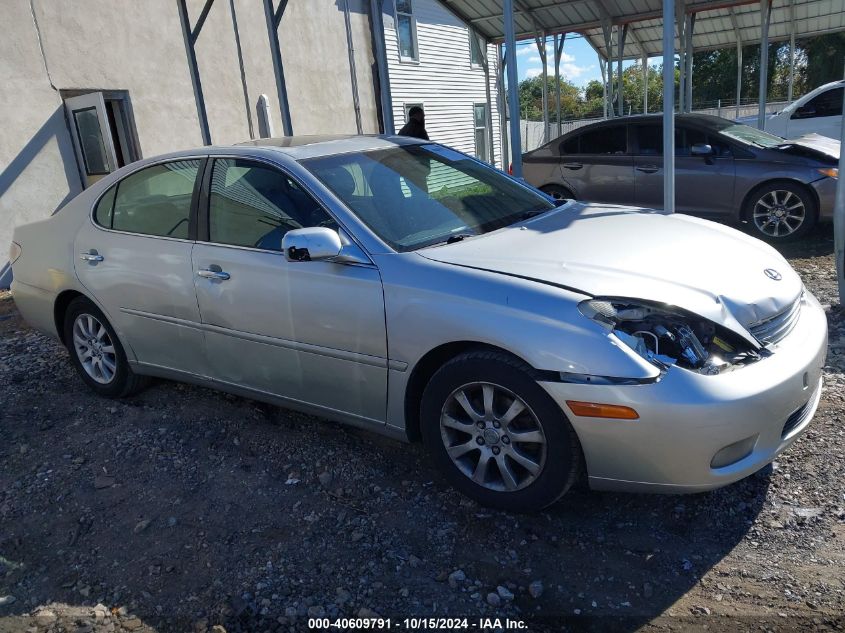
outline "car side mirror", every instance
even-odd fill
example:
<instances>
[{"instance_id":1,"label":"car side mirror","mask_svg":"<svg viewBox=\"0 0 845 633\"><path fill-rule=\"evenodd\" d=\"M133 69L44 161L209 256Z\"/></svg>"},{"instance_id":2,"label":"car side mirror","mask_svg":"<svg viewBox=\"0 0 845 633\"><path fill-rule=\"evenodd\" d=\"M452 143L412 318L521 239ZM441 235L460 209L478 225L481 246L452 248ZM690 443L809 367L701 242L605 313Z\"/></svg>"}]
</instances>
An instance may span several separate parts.
<instances>
[{"instance_id":1,"label":"car side mirror","mask_svg":"<svg viewBox=\"0 0 845 633\"><path fill-rule=\"evenodd\" d=\"M287 260L296 262L324 260L337 257L341 252L343 245L337 231L326 227L308 227L287 231L282 240L282 248Z\"/></svg>"},{"instance_id":2,"label":"car side mirror","mask_svg":"<svg viewBox=\"0 0 845 633\"><path fill-rule=\"evenodd\" d=\"M704 157L713 155L713 149L711 145L702 143L696 143L691 146L690 151L691 155L696 156L704 156Z\"/></svg>"},{"instance_id":3,"label":"car side mirror","mask_svg":"<svg viewBox=\"0 0 845 633\"><path fill-rule=\"evenodd\" d=\"M805 106L801 106L796 109L791 118L795 119L810 118L816 115L816 110L812 107Z\"/></svg>"}]
</instances>

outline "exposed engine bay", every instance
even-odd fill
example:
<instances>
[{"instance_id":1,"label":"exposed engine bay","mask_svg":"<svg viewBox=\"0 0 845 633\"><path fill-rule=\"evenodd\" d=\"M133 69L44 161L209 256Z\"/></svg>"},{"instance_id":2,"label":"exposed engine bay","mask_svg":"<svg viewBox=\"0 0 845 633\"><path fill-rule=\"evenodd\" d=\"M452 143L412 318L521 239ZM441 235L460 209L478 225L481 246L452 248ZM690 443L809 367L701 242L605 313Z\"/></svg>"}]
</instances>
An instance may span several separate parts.
<instances>
[{"instance_id":1,"label":"exposed engine bay","mask_svg":"<svg viewBox=\"0 0 845 633\"><path fill-rule=\"evenodd\" d=\"M708 375L713 375L732 370L756 361L767 354L766 350L755 350L744 340L732 332L710 321L675 308L603 299L596 299L581 303L582 313L609 328L615 336L648 361L664 369L674 365Z\"/></svg>"}]
</instances>

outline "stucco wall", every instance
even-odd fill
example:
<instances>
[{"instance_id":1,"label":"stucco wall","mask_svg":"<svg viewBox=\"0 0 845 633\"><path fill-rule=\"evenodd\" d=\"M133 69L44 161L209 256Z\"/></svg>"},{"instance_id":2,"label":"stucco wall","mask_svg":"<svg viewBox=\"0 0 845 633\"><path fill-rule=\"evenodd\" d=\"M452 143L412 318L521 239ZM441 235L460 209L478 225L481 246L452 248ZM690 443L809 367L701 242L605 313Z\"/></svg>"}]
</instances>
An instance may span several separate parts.
<instances>
[{"instance_id":1,"label":"stucco wall","mask_svg":"<svg viewBox=\"0 0 845 633\"><path fill-rule=\"evenodd\" d=\"M310 0L306 2L289 2L279 28L279 37L288 91L294 134L355 133L356 128L349 68L347 41L343 11L343 0ZM349 0L350 18L356 55L356 65L361 103L370 105L365 110L362 106L362 123L364 133L378 133L371 69L372 53L363 54L371 49L367 18L362 0Z\"/></svg>"},{"instance_id":2,"label":"stucco wall","mask_svg":"<svg viewBox=\"0 0 845 633\"><path fill-rule=\"evenodd\" d=\"M145 157L203 144L176 0L145 0L141 2L115 2L111 0L75 0L69 3L46 0L3 0L0 12L5 34L0 39L0 172L0 269L15 225L46 217L81 190L82 185L59 91L128 91L141 155ZM256 106L261 93L268 96L274 134L283 134L263 0L215 0L197 40L196 51L212 142L226 145L259 136ZM356 132L344 15L344 0L290 0L279 30L294 134ZM349 0L363 130L366 134L378 132L368 0ZM190 23L194 26L206 1L187 0ZM234 18L237 22L243 65L239 62Z\"/></svg>"},{"instance_id":3,"label":"stucco wall","mask_svg":"<svg viewBox=\"0 0 845 633\"><path fill-rule=\"evenodd\" d=\"M5 0L1 13L6 24L0 43L0 119L3 123L0 127L0 269L5 262L14 224L33 221L47 216L64 201L81 190L81 183L58 92L50 84L39 47L39 42L28 0Z\"/></svg>"}]
</instances>

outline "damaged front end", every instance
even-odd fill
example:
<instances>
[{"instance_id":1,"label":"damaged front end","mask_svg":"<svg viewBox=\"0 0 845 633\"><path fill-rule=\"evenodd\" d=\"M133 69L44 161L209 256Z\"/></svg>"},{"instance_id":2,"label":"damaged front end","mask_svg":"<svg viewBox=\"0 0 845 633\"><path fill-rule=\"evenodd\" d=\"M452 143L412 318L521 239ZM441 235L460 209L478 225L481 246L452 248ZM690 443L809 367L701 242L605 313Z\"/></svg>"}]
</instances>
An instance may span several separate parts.
<instances>
[{"instance_id":1,"label":"damaged front end","mask_svg":"<svg viewBox=\"0 0 845 633\"><path fill-rule=\"evenodd\" d=\"M606 298L596 298L581 302L578 307L580 312L609 331L615 338L662 371L674 365L706 375L714 375L733 370L758 360L769 352L761 348L755 348L746 340L730 330L704 318L674 307L626 299Z\"/></svg>"}]
</instances>

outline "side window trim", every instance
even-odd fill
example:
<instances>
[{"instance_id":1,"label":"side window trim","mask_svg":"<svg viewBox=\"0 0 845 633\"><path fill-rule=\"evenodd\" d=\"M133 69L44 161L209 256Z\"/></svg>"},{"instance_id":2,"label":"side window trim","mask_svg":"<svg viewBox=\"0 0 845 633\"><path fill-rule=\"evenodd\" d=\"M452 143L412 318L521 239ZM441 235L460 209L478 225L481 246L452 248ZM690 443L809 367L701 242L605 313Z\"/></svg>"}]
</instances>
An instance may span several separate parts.
<instances>
[{"instance_id":1,"label":"side window trim","mask_svg":"<svg viewBox=\"0 0 845 633\"><path fill-rule=\"evenodd\" d=\"M161 239L192 242L197 240L197 211L199 197L202 191L201 184L206 166L210 162L206 155L195 156L173 157L145 164L123 176L97 197L91 207L89 219L93 226L100 230L155 239ZM114 208L116 204L118 191L121 183L125 180L151 167L178 162L184 162L190 160L199 160L199 166L193 187L191 203L189 211L189 219L188 238L182 238L120 230L114 228ZM104 226L96 221L97 208L102 200L114 190L109 218L110 226Z\"/></svg>"},{"instance_id":2,"label":"side window trim","mask_svg":"<svg viewBox=\"0 0 845 633\"><path fill-rule=\"evenodd\" d=\"M226 154L209 155L204 168L198 206L198 226L197 241L216 246L254 251L279 255L284 254L277 250L216 242L211 241L210 234L210 198L212 174L215 162L219 160L235 160L253 164L257 166L273 170L289 180L301 189L303 193L313 200L326 215L334 221L340 231L347 236L354 243L369 257L368 253L339 219L327 207L318 195L287 169L279 164L266 159L248 155Z\"/></svg>"}]
</instances>

